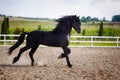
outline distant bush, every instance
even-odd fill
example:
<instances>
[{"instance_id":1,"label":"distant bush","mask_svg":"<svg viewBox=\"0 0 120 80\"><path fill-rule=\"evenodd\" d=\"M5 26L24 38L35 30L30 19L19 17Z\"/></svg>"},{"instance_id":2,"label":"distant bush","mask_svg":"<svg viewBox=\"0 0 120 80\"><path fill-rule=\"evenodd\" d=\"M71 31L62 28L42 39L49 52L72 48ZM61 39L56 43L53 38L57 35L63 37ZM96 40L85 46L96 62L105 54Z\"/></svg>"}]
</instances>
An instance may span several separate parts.
<instances>
[{"instance_id":1,"label":"distant bush","mask_svg":"<svg viewBox=\"0 0 120 80\"><path fill-rule=\"evenodd\" d=\"M17 27L14 32L14 34L22 34L20 33L24 32L24 28L22 28L22 29ZM18 39L18 37L14 37L14 39Z\"/></svg>"},{"instance_id":2,"label":"distant bush","mask_svg":"<svg viewBox=\"0 0 120 80\"><path fill-rule=\"evenodd\" d=\"M14 34L21 34L22 33L22 29L17 27L14 32Z\"/></svg>"},{"instance_id":3,"label":"distant bush","mask_svg":"<svg viewBox=\"0 0 120 80\"><path fill-rule=\"evenodd\" d=\"M103 21L101 21L99 29L98 36L103 36Z\"/></svg>"},{"instance_id":4,"label":"distant bush","mask_svg":"<svg viewBox=\"0 0 120 80\"><path fill-rule=\"evenodd\" d=\"M38 30L41 30L41 25L38 25Z\"/></svg>"},{"instance_id":5,"label":"distant bush","mask_svg":"<svg viewBox=\"0 0 120 80\"><path fill-rule=\"evenodd\" d=\"M83 29L82 35L85 36L86 32L86 31L87 30Z\"/></svg>"}]
</instances>

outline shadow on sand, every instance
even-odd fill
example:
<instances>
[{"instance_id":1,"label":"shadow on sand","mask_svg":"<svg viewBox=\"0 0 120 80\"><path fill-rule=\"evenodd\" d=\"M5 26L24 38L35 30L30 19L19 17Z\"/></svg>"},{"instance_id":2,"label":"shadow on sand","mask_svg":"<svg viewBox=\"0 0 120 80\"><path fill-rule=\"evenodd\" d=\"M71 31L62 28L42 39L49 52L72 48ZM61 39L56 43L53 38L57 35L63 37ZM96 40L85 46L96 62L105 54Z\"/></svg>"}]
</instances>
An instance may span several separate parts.
<instances>
[{"instance_id":1,"label":"shadow on sand","mask_svg":"<svg viewBox=\"0 0 120 80\"><path fill-rule=\"evenodd\" d=\"M0 67L32 67L34 66L26 65L18 65L6 64L0 64Z\"/></svg>"}]
</instances>

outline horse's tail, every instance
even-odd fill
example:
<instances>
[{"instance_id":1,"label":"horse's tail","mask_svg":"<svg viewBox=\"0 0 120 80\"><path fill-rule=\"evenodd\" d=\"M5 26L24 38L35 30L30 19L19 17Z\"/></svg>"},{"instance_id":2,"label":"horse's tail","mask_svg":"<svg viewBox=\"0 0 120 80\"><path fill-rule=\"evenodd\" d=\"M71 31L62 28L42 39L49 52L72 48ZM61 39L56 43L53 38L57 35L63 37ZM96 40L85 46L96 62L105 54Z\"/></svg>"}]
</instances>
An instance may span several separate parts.
<instances>
[{"instance_id":1,"label":"horse's tail","mask_svg":"<svg viewBox=\"0 0 120 80\"><path fill-rule=\"evenodd\" d=\"M8 52L9 54L9 55L17 48L24 42L25 35L29 33L25 32L23 33L22 33L18 39L18 40L14 45L10 47Z\"/></svg>"}]
</instances>

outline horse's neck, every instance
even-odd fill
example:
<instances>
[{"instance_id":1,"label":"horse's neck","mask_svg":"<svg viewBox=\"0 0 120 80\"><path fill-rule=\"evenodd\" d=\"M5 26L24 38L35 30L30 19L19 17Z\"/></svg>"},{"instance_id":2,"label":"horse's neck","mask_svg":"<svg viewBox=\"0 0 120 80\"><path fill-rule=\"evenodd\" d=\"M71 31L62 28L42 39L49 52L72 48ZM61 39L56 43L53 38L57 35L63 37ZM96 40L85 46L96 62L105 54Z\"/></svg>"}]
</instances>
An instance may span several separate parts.
<instances>
[{"instance_id":1,"label":"horse's neck","mask_svg":"<svg viewBox=\"0 0 120 80\"><path fill-rule=\"evenodd\" d=\"M66 23L68 24L58 24L56 28L54 30L55 32L62 33L68 36L68 34L69 36L72 29L72 27L70 23Z\"/></svg>"},{"instance_id":2,"label":"horse's neck","mask_svg":"<svg viewBox=\"0 0 120 80\"><path fill-rule=\"evenodd\" d=\"M69 36L71 32L72 28L72 26L70 25L68 25L63 28L63 29L65 32L67 36Z\"/></svg>"}]
</instances>

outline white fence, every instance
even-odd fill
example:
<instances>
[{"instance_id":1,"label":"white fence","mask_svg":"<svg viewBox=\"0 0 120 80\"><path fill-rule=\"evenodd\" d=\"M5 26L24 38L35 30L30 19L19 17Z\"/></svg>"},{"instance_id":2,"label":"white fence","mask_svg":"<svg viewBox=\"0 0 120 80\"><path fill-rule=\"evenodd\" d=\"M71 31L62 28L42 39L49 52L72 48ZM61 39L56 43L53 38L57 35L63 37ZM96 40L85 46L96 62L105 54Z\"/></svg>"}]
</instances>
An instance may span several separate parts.
<instances>
[{"instance_id":1,"label":"white fence","mask_svg":"<svg viewBox=\"0 0 120 80\"><path fill-rule=\"evenodd\" d=\"M116 37L102 36L70 36L71 40L70 38L70 46L73 47L119 47L120 49L120 37ZM17 40L18 39L14 37L19 37L19 35L14 35L12 34L8 35L4 35L6 34L2 35L0 33L0 46L6 46L13 45Z\"/></svg>"},{"instance_id":2,"label":"white fence","mask_svg":"<svg viewBox=\"0 0 120 80\"><path fill-rule=\"evenodd\" d=\"M70 37L78 40L74 40L70 39L72 40L69 42L74 43L78 44L77 47L119 47L120 49L120 37L116 37L104 36L72 36Z\"/></svg>"}]
</instances>

